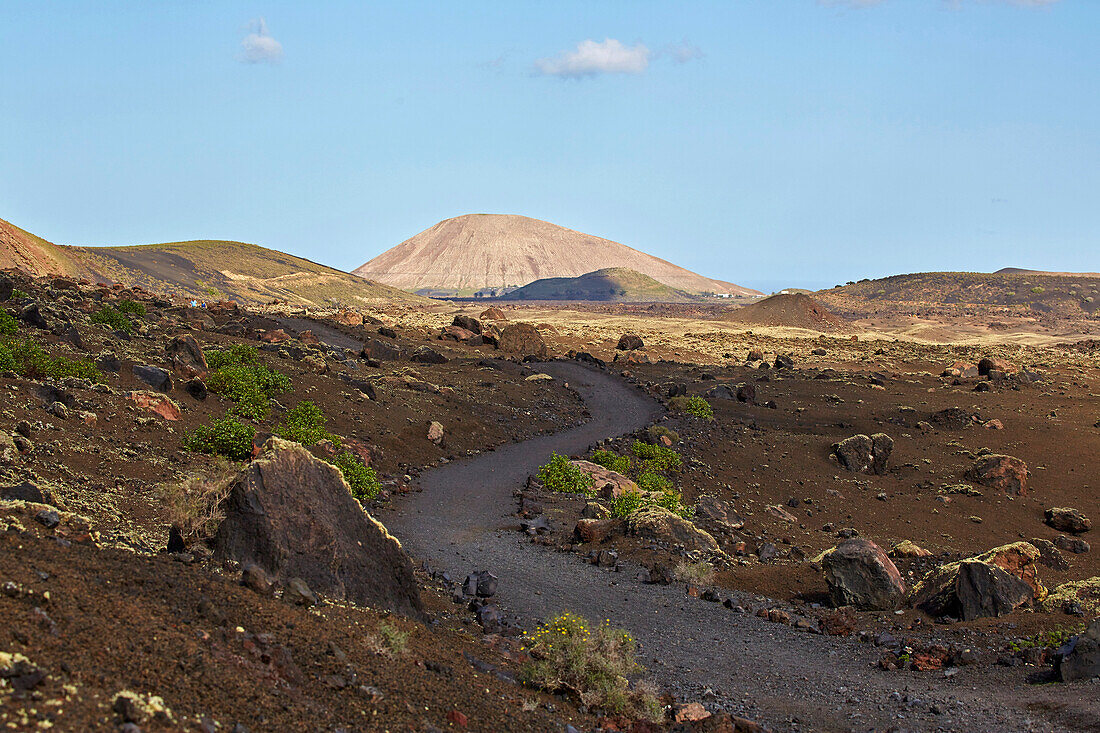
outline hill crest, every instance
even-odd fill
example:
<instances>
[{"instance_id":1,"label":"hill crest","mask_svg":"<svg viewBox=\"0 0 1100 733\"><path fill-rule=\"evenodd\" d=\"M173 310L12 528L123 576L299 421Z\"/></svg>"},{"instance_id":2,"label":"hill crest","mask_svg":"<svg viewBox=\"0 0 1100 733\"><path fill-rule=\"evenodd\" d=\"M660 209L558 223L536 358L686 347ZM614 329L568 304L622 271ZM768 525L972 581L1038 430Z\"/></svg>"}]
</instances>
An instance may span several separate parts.
<instances>
[{"instance_id":1,"label":"hill crest","mask_svg":"<svg viewBox=\"0 0 1100 733\"><path fill-rule=\"evenodd\" d=\"M407 290L451 290L465 295L486 289L494 291L524 286L540 279L577 277L591 272L594 265L627 268L649 276L667 286L694 294L710 292L737 296L758 295L756 291L723 281L705 277L661 259L619 243L525 216L504 214L471 214L444 220L384 252L353 271L357 275Z\"/></svg>"}]
</instances>

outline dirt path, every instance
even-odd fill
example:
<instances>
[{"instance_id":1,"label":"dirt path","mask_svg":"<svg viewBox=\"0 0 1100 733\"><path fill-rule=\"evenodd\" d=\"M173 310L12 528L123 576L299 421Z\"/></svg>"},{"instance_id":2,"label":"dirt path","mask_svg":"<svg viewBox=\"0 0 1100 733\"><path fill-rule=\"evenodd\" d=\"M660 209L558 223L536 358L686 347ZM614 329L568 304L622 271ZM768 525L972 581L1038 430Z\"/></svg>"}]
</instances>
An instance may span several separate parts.
<instances>
[{"instance_id":1,"label":"dirt path","mask_svg":"<svg viewBox=\"0 0 1100 733\"><path fill-rule=\"evenodd\" d=\"M1003 731L1100 730L1100 710L1095 685L1028 687L1023 669L962 667L950 678L941 673L883 672L872 667L879 654L873 646L845 638L815 636L685 596L679 586L648 586L634 581L631 572L613 573L583 563L577 556L532 545L517 530L513 492L552 452L579 453L597 440L637 430L659 414L659 407L638 390L606 374L564 362L539 367L579 391L593 417L584 425L549 436L543 436L425 472L420 481L423 492L412 495L383 520L414 557L459 576L485 568L500 578L499 607L529 623L565 609L631 629L642 643L642 661L661 684L680 696L761 721L778 730L936 730Z\"/></svg>"}]
</instances>

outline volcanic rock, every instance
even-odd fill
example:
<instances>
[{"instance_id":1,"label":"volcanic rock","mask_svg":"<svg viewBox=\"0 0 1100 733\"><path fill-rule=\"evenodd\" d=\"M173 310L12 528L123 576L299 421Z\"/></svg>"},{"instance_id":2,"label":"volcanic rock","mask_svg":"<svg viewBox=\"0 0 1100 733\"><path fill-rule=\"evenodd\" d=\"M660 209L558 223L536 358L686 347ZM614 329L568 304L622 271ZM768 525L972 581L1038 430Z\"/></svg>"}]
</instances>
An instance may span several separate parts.
<instances>
[{"instance_id":1,"label":"volcanic rock","mask_svg":"<svg viewBox=\"0 0 1100 733\"><path fill-rule=\"evenodd\" d=\"M946 615L964 620L1004 615L1025 604L1046 597L1046 590L1038 579L1036 563L1041 557L1040 551L1030 543L1018 542L991 550L978 556L947 564L935 570L913 588L910 597L912 604L934 616Z\"/></svg>"},{"instance_id":2,"label":"volcanic rock","mask_svg":"<svg viewBox=\"0 0 1100 733\"><path fill-rule=\"evenodd\" d=\"M644 348L644 342L640 337L634 334L623 334L620 338L615 349L623 351L630 351Z\"/></svg>"},{"instance_id":3,"label":"volcanic rock","mask_svg":"<svg viewBox=\"0 0 1100 733\"><path fill-rule=\"evenodd\" d=\"M546 343L536 328L528 323L511 323L502 330L499 340L499 349L506 352L543 357L547 356L548 350Z\"/></svg>"},{"instance_id":4,"label":"volcanic rock","mask_svg":"<svg viewBox=\"0 0 1100 733\"><path fill-rule=\"evenodd\" d=\"M1091 520L1078 510L1073 508L1054 507L1045 511L1044 520L1047 525L1058 531L1067 532L1078 534L1091 530Z\"/></svg>"},{"instance_id":5,"label":"volcanic rock","mask_svg":"<svg viewBox=\"0 0 1100 733\"><path fill-rule=\"evenodd\" d=\"M710 534L698 528L691 522L662 507L656 506L648 506L633 512L626 520L628 533L646 540L664 542L673 545L683 545L688 551L695 550L714 552L719 550L718 544Z\"/></svg>"},{"instance_id":6,"label":"volcanic rock","mask_svg":"<svg viewBox=\"0 0 1100 733\"><path fill-rule=\"evenodd\" d=\"M868 540L856 538L844 541L823 556L822 565L829 588L831 601L836 606L851 606L865 610L894 610L904 597L906 588L895 565L877 545Z\"/></svg>"},{"instance_id":7,"label":"volcanic rock","mask_svg":"<svg viewBox=\"0 0 1100 733\"><path fill-rule=\"evenodd\" d=\"M863 434L858 434L833 445L833 451L842 467L852 472L867 472L881 475L885 473L893 446L893 439L884 433L879 433L869 437Z\"/></svg>"},{"instance_id":8,"label":"volcanic rock","mask_svg":"<svg viewBox=\"0 0 1100 733\"><path fill-rule=\"evenodd\" d=\"M168 359L176 374L186 379L203 374L209 369L202 349L197 340L189 334L173 336L166 349Z\"/></svg>"},{"instance_id":9,"label":"volcanic rock","mask_svg":"<svg viewBox=\"0 0 1100 733\"><path fill-rule=\"evenodd\" d=\"M608 500L620 497L625 493L636 492L640 490L638 485L628 477L599 465L585 460L574 460L570 463L592 477L594 482L594 490L600 497Z\"/></svg>"},{"instance_id":10,"label":"volcanic rock","mask_svg":"<svg viewBox=\"0 0 1100 733\"><path fill-rule=\"evenodd\" d=\"M1083 633L1075 637L1068 643L1057 651L1055 658L1055 671L1059 679L1064 682L1100 677L1100 619L1094 619Z\"/></svg>"},{"instance_id":11,"label":"volcanic rock","mask_svg":"<svg viewBox=\"0 0 1100 733\"><path fill-rule=\"evenodd\" d=\"M211 542L216 559L257 564L277 579L299 578L326 595L413 615L421 615L423 610L411 563L398 542L358 504L337 468L313 456L300 445L273 437L265 446L265 452L237 475L220 507L226 514Z\"/></svg>"},{"instance_id":12,"label":"volcanic rock","mask_svg":"<svg viewBox=\"0 0 1100 733\"><path fill-rule=\"evenodd\" d=\"M1027 491L1028 468L1026 463L1020 459L1005 455L991 454L977 458L968 472L968 477L980 484L990 487L1011 495L1025 495Z\"/></svg>"}]
</instances>

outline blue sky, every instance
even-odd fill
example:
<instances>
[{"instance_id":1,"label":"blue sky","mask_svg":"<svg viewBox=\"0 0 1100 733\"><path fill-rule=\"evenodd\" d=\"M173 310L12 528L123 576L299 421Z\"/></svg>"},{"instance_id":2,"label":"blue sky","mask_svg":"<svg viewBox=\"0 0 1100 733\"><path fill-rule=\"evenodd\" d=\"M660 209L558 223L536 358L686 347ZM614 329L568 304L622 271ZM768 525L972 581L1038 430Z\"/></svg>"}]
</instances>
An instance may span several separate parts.
<instances>
[{"instance_id":1,"label":"blue sky","mask_svg":"<svg viewBox=\"0 0 1100 733\"><path fill-rule=\"evenodd\" d=\"M349 270L444 217L480 212L525 214L625 243L708 275L768 289L795 284L817 286L902 272L948 269L989 271L1005 266L1100 272L1100 3L1093 0L800 0L475 2L58 2L3 0L0 20L0 216L60 244L128 244L203 238L248 240Z\"/></svg>"}]
</instances>

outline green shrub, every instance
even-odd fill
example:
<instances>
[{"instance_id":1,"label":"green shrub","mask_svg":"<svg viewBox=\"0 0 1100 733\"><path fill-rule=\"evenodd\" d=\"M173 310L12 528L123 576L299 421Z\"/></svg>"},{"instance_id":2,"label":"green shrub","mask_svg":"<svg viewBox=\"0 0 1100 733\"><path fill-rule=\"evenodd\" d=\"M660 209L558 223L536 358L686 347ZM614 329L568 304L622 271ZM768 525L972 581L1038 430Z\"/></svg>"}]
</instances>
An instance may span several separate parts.
<instances>
[{"instance_id":1,"label":"green shrub","mask_svg":"<svg viewBox=\"0 0 1100 733\"><path fill-rule=\"evenodd\" d=\"M12 336L18 331L18 323L14 316L4 310L0 310L0 336Z\"/></svg>"},{"instance_id":2,"label":"green shrub","mask_svg":"<svg viewBox=\"0 0 1100 733\"><path fill-rule=\"evenodd\" d=\"M227 350L208 350L204 352L208 363L212 370L207 377L207 387L212 392L226 396L235 403L233 413L256 420L265 420L270 410L270 401L275 395L290 391L293 386L286 375L271 369L259 362L255 348L245 345L235 345Z\"/></svg>"},{"instance_id":3,"label":"green shrub","mask_svg":"<svg viewBox=\"0 0 1100 733\"><path fill-rule=\"evenodd\" d=\"M330 440L339 448L341 444L340 439L325 429L327 419L320 408L310 401L302 401L285 413L279 426L274 432L277 436L306 445L311 445L323 440Z\"/></svg>"},{"instance_id":4,"label":"green shrub","mask_svg":"<svg viewBox=\"0 0 1100 733\"><path fill-rule=\"evenodd\" d=\"M674 411L686 413L695 417L709 421L714 419L712 407L703 397L695 395L690 397L682 396L675 397L670 400L670 406Z\"/></svg>"},{"instance_id":5,"label":"green shrub","mask_svg":"<svg viewBox=\"0 0 1100 733\"><path fill-rule=\"evenodd\" d=\"M337 454L331 463L340 470L349 486L354 497L361 502L371 501L377 497L382 488L375 469L366 465L355 455L346 450Z\"/></svg>"},{"instance_id":6,"label":"green shrub","mask_svg":"<svg viewBox=\"0 0 1100 733\"><path fill-rule=\"evenodd\" d=\"M125 314L129 314L144 317L147 312L145 304L143 303L126 299L118 301L116 305L118 311Z\"/></svg>"},{"instance_id":7,"label":"green shrub","mask_svg":"<svg viewBox=\"0 0 1100 733\"><path fill-rule=\"evenodd\" d=\"M11 299L21 299L29 297L28 293L20 289L16 288L12 290Z\"/></svg>"},{"instance_id":8,"label":"green shrub","mask_svg":"<svg viewBox=\"0 0 1100 733\"><path fill-rule=\"evenodd\" d=\"M611 516L619 518L625 518L634 512L646 505L645 495L637 491L625 491L620 496L612 498L610 508Z\"/></svg>"},{"instance_id":9,"label":"green shrub","mask_svg":"<svg viewBox=\"0 0 1100 733\"><path fill-rule=\"evenodd\" d=\"M661 720L664 710L651 690L638 685L631 686L627 678L641 670L636 658L638 644L630 633L604 623L593 629L587 619L567 612L547 620L534 631L524 635L524 649L531 655L531 661L523 667L521 675L526 684L548 691L575 689L584 705L614 714L655 721Z\"/></svg>"},{"instance_id":10,"label":"green shrub","mask_svg":"<svg viewBox=\"0 0 1100 733\"><path fill-rule=\"evenodd\" d=\"M649 444L639 441L634 441L631 448L631 452L642 461L642 470L665 471L679 471L682 467L682 458L677 452L670 448L664 446Z\"/></svg>"},{"instance_id":11,"label":"green shrub","mask_svg":"<svg viewBox=\"0 0 1100 733\"><path fill-rule=\"evenodd\" d=\"M201 425L185 435L183 443L184 448L191 451L223 456L235 460L244 460L252 455L252 446L256 431L255 427L238 421L231 416L215 419L211 425Z\"/></svg>"},{"instance_id":12,"label":"green shrub","mask_svg":"<svg viewBox=\"0 0 1100 733\"><path fill-rule=\"evenodd\" d=\"M693 518L695 513L695 508L687 506L683 503L681 493L670 488L659 493L653 503L658 506L660 506L681 517L687 519Z\"/></svg>"},{"instance_id":13,"label":"green shrub","mask_svg":"<svg viewBox=\"0 0 1100 733\"><path fill-rule=\"evenodd\" d=\"M85 379L94 382L103 382L103 375L93 363L84 359L73 359L63 356L53 356L47 352L35 340L29 339L4 339L0 344L0 368L30 379L62 378L73 377Z\"/></svg>"},{"instance_id":14,"label":"green shrub","mask_svg":"<svg viewBox=\"0 0 1100 733\"><path fill-rule=\"evenodd\" d=\"M672 490L673 486L672 481L650 469L645 469L640 472L635 480L639 487L645 491L659 492Z\"/></svg>"},{"instance_id":15,"label":"green shrub","mask_svg":"<svg viewBox=\"0 0 1100 733\"><path fill-rule=\"evenodd\" d=\"M657 425L651 425L646 431L649 442L657 445L662 437L667 437L674 444L680 442L680 437L677 432L664 426Z\"/></svg>"},{"instance_id":16,"label":"green shrub","mask_svg":"<svg viewBox=\"0 0 1100 733\"><path fill-rule=\"evenodd\" d=\"M629 457L625 456L621 456L611 451L600 449L594 452L591 458L592 462L610 470L626 475L631 469L632 463Z\"/></svg>"},{"instance_id":17,"label":"green shrub","mask_svg":"<svg viewBox=\"0 0 1100 733\"><path fill-rule=\"evenodd\" d=\"M117 310L109 305L105 305L91 315L90 320L93 324L103 324L108 326L113 330L128 333L132 333L134 329L134 325L127 316Z\"/></svg>"},{"instance_id":18,"label":"green shrub","mask_svg":"<svg viewBox=\"0 0 1100 733\"><path fill-rule=\"evenodd\" d=\"M592 494L594 487L593 477L572 464L566 456L553 453L549 462L539 468L536 476L547 490L566 493Z\"/></svg>"},{"instance_id":19,"label":"green shrub","mask_svg":"<svg viewBox=\"0 0 1100 733\"><path fill-rule=\"evenodd\" d=\"M1045 288L1037 286L1031 288L1030 292L1037 295L1043 293Z\"/></svg>"}]
</instances>

